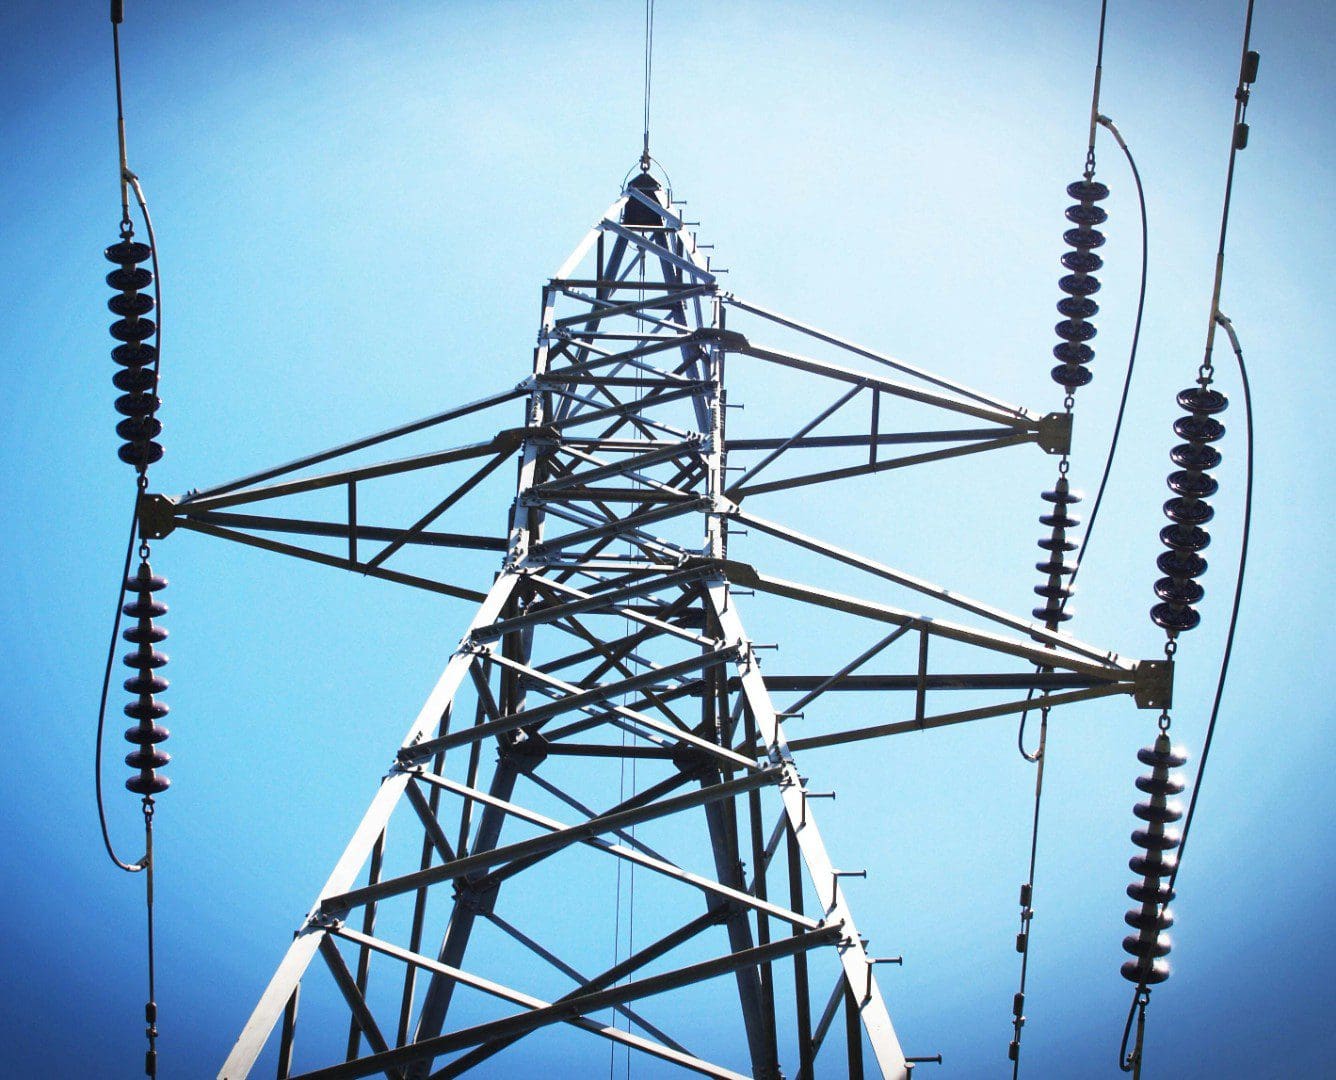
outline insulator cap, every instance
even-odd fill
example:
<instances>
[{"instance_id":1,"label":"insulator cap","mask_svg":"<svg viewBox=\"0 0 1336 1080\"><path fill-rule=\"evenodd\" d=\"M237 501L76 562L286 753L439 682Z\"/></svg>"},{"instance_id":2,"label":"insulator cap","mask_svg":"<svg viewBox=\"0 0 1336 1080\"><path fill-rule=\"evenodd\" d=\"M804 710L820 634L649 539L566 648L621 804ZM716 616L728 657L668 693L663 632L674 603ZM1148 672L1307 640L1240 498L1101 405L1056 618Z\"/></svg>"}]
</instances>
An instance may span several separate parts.
<instances>
[{"instance_id":1,"label":"insulator cap","mask_svg":"<svg viewBox=\"0 0 1336 1080\"><path fill-rule=\"evenodd\" d=\"M156 381L156 375L150 368L130 367L118 371L113 374L112 382L115 387L123 392L134 393L143 392L152 390Z\"/></svg>"},{"instance_id":2,"label":"insulator cap","mask_svg":"<svg viewBox=\"0 0 1336 1080\"><path fill-rule=\"evenodd\" d=\"M114 404L116 410L124 416L131 417L147 416L153 414L161 404L160 399L152 393L134 393L123 395L117 398Z\"/></svg>"},{"instance_id":3,"label":"insulator cap","mask_svg":"<svg viewBox=\"0 0 1336 1080\"><path fill-rule=\"evenodd\" d=\"M1160 935L1153 937L1143 937L1139 935L1128 935L1123 940L1123 947L1126 952L1145 959L1158 958L1168 955L1172 950L1172 944L1168 936Z\"/></svg>"},{"instance_id":4,"label":"insulator cap","mask_svg":"<svg viewBox=\"0 0 1336 1080\"><path fill-rule=\"evenodd\" d=\"M138 468L147 466L161 460L164 454L164 449L159 443L150 441L139 441L124 444L118 448L118 457L123 461Z\"/></svg>"},{"instance_id":5,"label":"insulator cap","mask_svg":"<svg viewBox=\"0 0 1336 1080\"><path fill-rule=\"evenodd\" d=\"M138 598L123 606L122 610L124 614L133 618L156 618L166 614L168 610L167 605L152 599Z\"/></svg>"},{"instance_id":6,"label":"insulator cap","mask_svg":"<svg viewBox=\"0 0 1336 1080\"><path fill-rule=\"evenodd\" d=\"M126 343L113 348L111 356L116 363L126 367L147 365L157 361L157 346L141 341Z\"/></svg>"},{"instance_id":7,"label":"insulator cap","mask_svg":"<svg viewBox=\"0 0 1336 1080\"><path fill-rule=\"evenodd\" d=\"M150 770L161 768L170 763L171 757L167 752L147 746L143 746L131 752L125 756L125 764L133 768L143 770Z\"/></svg>"},{"instance_id":8,"label":"insulator cap","mask_svg":"<svg viewBox=\"0 0 1336 1080\"><path fill-rule=\"evenodd\" d=\"M1200 603L1204 595L1204 588L1191 578L1164 577L1156 581L1154 588L1155 594L1161 599L1171 604L1187 605Z\"/></svg>"},{"instance_id":9,"label":"insulator cap","mask_svg":"<svg viewBox=\"0 0 1336 1080\"><path fill-rule=\"evenodd\" d=\"M153 282L152 272L146 268L124 266L109 273L106 277L106 283L114 289L122 291L132 291L145 289Z\"/></svg>"},{"instance_id":10,"label":"insulator cap","mask_svg":"<svg viewBox=\"0 0 1336 1080\"><path fill-rule=\"evenodd\" d=\"M149 773L130 777L125 783L127 789L139 795L155 795L166 791L170 786L170 781L165 777Z\"/></svg>"},{"instance_id":11,"label":"insulator cap","mask_svg":"<svg viewBox=\"0 0 1336 1080\"><path fill-rule=\"evenodd\" d=\"M109 310L118 315L132 319L148 314L155 306L152 296L144 293L128 292L123 292L112 296L107 302Z\"/></svg>"},{"instance_id":12,"label":"insulator cap","mask_svg":"<svg viewBox=\"0 0 1336 1080\"><path fill-rule=\"evenodd\" d=\"M1181 794L1185 787L1181 774L1173 773L1162 774L1158 769L1154 774L1137 777L1134 784L1140 791L1152 795L1167 796Z\"/></svg>"},{"instance_id":13,"label":"insulator cap","mask_svg":"<svg viewBox=\"0 0 1336 1080\"><path fill-rule=\"evenodd\" d=\"M1044 500L1056 504L1067 505L1083 502L1083 496L1080 492L1071 490L1067 479L1064 475L1057 482L1055 489L1042 492L1041 496Z\"/></svg>"},{"instance_id":14,"label":"insulator cap","mask_svg":"<svg viewBox=\"0 0 1336 1080\"><path fill-rule=\"evenodd\" d=\"M1172 912L1167 908L1157 908L1153 905L1144 905L1127 910L1124 916L1125 923L1134 928L1145 931L1161 932L1173 926L1174 920Z\"/></svg>"},{"instance_id":15,"label":"insulator cap","mask_svg":"<svg viewBox=\"0 0 1336 1080\"><path fill-rule=\"evenodd\" d=\"M104 257L109 261L124 266L128 266L148 260L152 253L152 249L147 244L128 240L123 240L104 249Z\"/></svg>"},{"instance_id":16,"label":"insulator cap","mask_svg":"<svg viewBox=\"0 0 1336 1080\"><path fill-rule=\"evenodd\" d=\"M1183 816L1183 807L1176 801L1166 802L1161 805L1157 799L1147 802L1136 803L1133 810L1134 815L1142 820L1153 823L1168 824L1180 820Z\"/></svg>"},{"instance_id":17,"label":"insulator cap","mask_svg":"<svg viewBox=\"0 0 1336 1080\"><path fill-rule=\"evenodd\" d=\"M121 438L131 441L141 442L155 437L162 432L162 423L151 415L129 417L116 425L116 432Z\"/></svg>"},{"instance_id":18,"label":"insulator cap","mask_svg":"<svg viewBox=\"0 0 1336 1080\"><path fill-rule=\"evenodd\" d=\"M1184 746L1172 744L1167 734L1161 733L1152 746L1139 749L1137 753L1138 762L1156 768L1178 768L1187 763L1187 754Z\"/></svg>"},{"instance_id":19,"label":"insulator cap","mask_svg":"<svg viewBox=\"0 0 1336 1080\"><path fill-rule=\"evenodd\" d=\"M1064 507L1051 514L1040 515L1039 522L1046 526L1061 529L1074 528L1080 524L1080 520L1067 515Z\"/></svg>"},{"instance_id":20,"label":"insulator cap","mask_svg":"<svg viewBox=\"0 0 1336 1080\"><path fill-rule=\"evenodd\" d=\"M1086 369L1078 366L1068 365L1058 365L1051 370L1051 376L1055 382L1071 390L1084 386L1091 382L1093 378L1092 373Z\"/></svg>"},{"instance_id":21,"label":"insulator cap","mask_svg":"<svg viewBox=\"0 0 1336 1080\"><path fill-rule=\"evenodd\" d=\"M1072 610L1059 608L1056 601L1051 601L1049 606L1032 609L1032 617L1045 624L1065 622L1070 620L1074 614Z\"/></svg>"},{"instance_id":22,"label":"insulator cap","mask_svg":"<svg viewBox=\"0 0 1336 1080\"><path fill-rule=\"evenodd\" d=\"M129 627L121 632L124 640L137 644L155 644L164 640L169 636L167 630L150 622L146 624L142 623Z\"/></svg>"},{"instance_id":23,"label":"insulator cap","mask_svg":"<svg viewBox=\"0 0 1336 1080\"><path fill-rule=\"evenodd\" d=\"M1093 202L1100 201L1108 197L1109 189L1101 182L1085 179L1070 183L1066 189L1068 196L1084 202Z\"/></svg>"},{"instance_id":24,"label":"insulator cap","mask_svg":"<svg viewBox=\"0 0 1336 1080\"><path fill-rule=\"evenodd\" d=\"M138 592L156 592L166 588L169 583L166 578L153 573L150 563L142 562L135 573L126 577L124 587L127 591Z\"/></svg>"},{"instance_id":25,"label":"insulator cap","mask_svg":"<svg viewBox=\"0 0 1336 1080\"><path fill-rule=\"evenodd\" d=\"M1158 877L1146 881L1134 882L1126 886L1126 893L1132 899L1140 903L1163 904L1168 903L1174 899L1175 893L1167 884L1160 884Z\"/></svg>"},{"instance_id":26,"label":"insulator cap","mask_svg":"<svg viewBox=\"0 0 1336 1080\"><path fill-rule=\"evenodd\" d=\"M1078 225L1087 226L1096 226L1106 221L1108 217L1107 213L1101 207L1084 205L1074 205L1067 208L1065 212L1067 219Z\"/></svg>"},{"instance_id":27,"label":"insulator cap","mask_svg":"<svg viewBox=\"0 0 1336 1080\"><path fill-rule=\"evenodd\" d=\"M1175 829L1135 829L1131 835L1132 842L1143 849L1154 851L1163 851L1177 849L1181 843L1181 834Z\"/></svg>"},{"instance_id":28,"label":"insulator cap","mask_svg":"<svg viewBox=\"0 0 1336 1080\"><path fill-rule=\"evenodd\" d=\"M162 693L169 688L169 682L163 677L142 673L124 681L123 686L126 691L133 694L149 696Z\"/></svg>"},{"instance_id":29,"label":"insulator cap","mask_svg":"<svg viewBox=\"0 0 1336 1080\"><path fill-rule=\"evenodd\" d=\"M1139 985L1155 985L1166 981L1170 974L1170 969L1168 964L1162 960L1149 961L1145 960L1126 961L1120 968L1121 975L1129 981Z\"/></svg>"},{"instance_id":30,"label":"insulator cap","mask_svg":"<svg viewBox=\"0 0 1336 1080\"><path fill-rule=\"evenodd\" d=\"M1070 295L1085 296L1098 292L1101 286L1098 278L1079 273L1063 276L1059 281L1059 288Z\"/></svg>"},{"instance_id":31,"label":"insulator cap","mask_svg":"<svg viewBox=\"0 0 1336 1080\"><path fill-rule=\"evenodd\" d=\"M1099 307L1097 303L1087 297L1071 296L1058 301L1056 307L1060 313L1071 318L1089 318L1098 313Z\"/></svg>"},{"instance_id":32,"label":"insulator cap","mask_svg":"<svg viewBox=\"0 0 1336 1080\"><path fill-rule=\"evenodd\" d=\"M1195 552L1205 549L1210 543L1210 537L1207 532L1195 526L1176 524L1163 527L1158 536L1165 546L1180 552Z\"/></svg>"},{"instance_id":33,"label":"insulator cap","mask_svg":"<svg viewBox=\"0 0 1336 1080\"><path fill-rule=\"evenodd\" d=\"M131 718L142 721L151 721L160 719L169 714L170 710L167 704L148 697L144 697L128 703L123 708L124 713Z\"/></svg>"},{"instance_id":34,"label":"insulator cap","mask_svg":"<svg viewBox=\"0 0 1336 1080\"><path fill-rule=\"evenodd\" d=\"M1148 878L1168 877L1177 869L1178 863L1177 857L1168 852L1151 852L1132 856L1129 860L1129 868L1134 872Z\"/></svg>"},{"instance_id":35,"label":"insulator cap","mask_svg":"<svg viewBox=\"0 0 1336 1080\"><path fill-rule=\"evenodd\" d=\"M1057 323L1054 328L1058 336L1068 341L1079 342L1087 341L1096 336L1098 330L1091 324L1081 320L1068 319Z\"/></svg>"},{"instance_id":36,"label":"insulator cap","mask_svg":"<svg viewBox=\"0 0 1336 1080\"><path fill-rule=\"evenodd\" d=\"M1044 537L1036 541L1037 545L1042 549L1054 552L1068 552L1076 549L1078 545L1074 542L1060 537Z\"/></svg>"},{"instance_id":37,"label":"insulator cap","mask_svg":"<svg viewBox=\"0 0 1336 1080\"><path fill-rule=\"evenodd\" d=\"M1176 399L1179 406L1193 413L1212 415L1225 411L1228 406L1228 398L1222 393L1214 389L1198 386L1193 386L1177 393Z\"/></svg>"},{"instance_id":38,"label":"insulator cap","mask_svg":"<svg viewBox=\"0 0 1336 1080\"><path fill-rule=\"evenodd\" d=\"M1083 249L1088 249L1100 247L1105 243L1105 236L1096 229L1080 227L1066 230L1063 235L1063 241L1074 248Z\"/></svg>"},{"instance_id":39,"label":"insulator cap","mask_svg":"<svg viewBox=\"0 0 1336 1080\"><path fill-rule=\"evenodd\" d=\"M1175 550L1168 550L1157 556L1156 566L1164 573L1173 577L1184 578L1193 578L1201 576L1207 569L1207 561L1194 553Z\"/></svg>"},{"instance_id":40,"label":"insulator cap","mask_svg":"<svg viewBox=\"0 0 1336 1080\"><path fill-rule=\"evenodd\" d=\"M1202 471L1216 468L1221 464L1222 457L1219 451L1205 444L1186 443L1175 446L1170 453L1171 460L1181 468Z\"/></svg>"},{"instance_id":41,"label":"insulator cap","mask_svg":"<svg viewBox=\"0 0 1336 1080\"><path fill-rule=\"evenodd\" d=\"M1208 498L1218 491L1218 483L1211 477L1201 471L1187 469L1171 473L1167 480L1167 485L1179 495L1199 499Z\"/></svg>"},{"instance_id":42,"label":"insulator cap","mask_svg":"<svg viewBox=\"0 0 1336 1080\"><path fill-rule=\"evenodd\" d=\"M170 735L169 730L156 724L142 724L137 726L127 728L124 733L124 738L128 742L140 745L152 745L166 741Z\"/></svg>"},{"instance_id":43,"label":"insulator cap","mask_svg":"<svg viewBox=\"0 0 1336 1080\"><path fill-rule=\"evenodd\" d=\"M1163 511L1167 517L1180 524L1197 526L1207 523L1214 518L1214 510L1209 504L1192 498L1178 497L1166 501L1163 506Z\"/></svg>"},{"instance_id":44,"label":"insulator cap","mask_svg":"<svg viewBox=\"0 0 1336 1080\"><path fill-rule=\"evenodd\" d=\"M135 318L133 319L122 319L115 322L109 328L112 336L118 340L127 343L138 343L154 335L157 329L155 324L152 320L145 318Z\"/></svg>"},{"instance_id":45,"label":"insulator cap","mask_svg":"<svg viewBox=\"0 0 1336 1080\"><path fill-rule=\"evenodd\" d=\"M1042 584L1033 587L1034 593L1042 597L1058 600L1066 599L1074 594L1074 590L1059 584L1054 585L1048 584Z\"/></svg>"},{"instance_id":46,"label":"insulator cap","mask_svg":"<svg viewBox=\"0 0 1336 1080\"><path fill-rule=\"evenodd\" d=\"M168 656L144 645L143 651L136 651L125 654L122 659L123 664L128 667L139 670L150 670L159 668L166 665L169 661Z\"/></svg>"},{"instance_id":47,"label":"insulator cap","mask_svg":"<svg viewBox=\"0 0 1336 1080\"><path fill-rule=\"evenodd\" d=\"M1167 603L1153 605L1150 611L1151 620L1158 626L1172 634L1194 629L1200 622L1200 613L1189 607L1180 607Z\"/></svg>"},{"instance_id":48,"label":"insulator cap","mask_svg":"<svg viewBox=\"0 0 1336 1080\"><path fill-rule=\"evenodd\" d=\"M1092 252L1087 251L1075 250L1063 254L1060 260L1063 266L1075 272L1082 273L1091 273L1102 268L1103 264L1102 258Z\"/></svg>"},{"instance_id":49,"label":"insulator cap","mask_svg":"<svg viewBox=\"0 0 1336 1080\"><path fill-rule=\"evenodd\" d=\"M1173 431L1181 438L1190 442L1207 443L1218 441L1225 433L1225 426L1209 415L1187 415L1180 418L1173 423Z\"/></svg>"},{"instance_id":50,"label":"insulator cap","mask_svg":"<svg viewBox=\"0 0 1336 1080\"><path fill-rule=\"evenodd\" d=\"M1053 347L1052 354L1058 359L1069 365L1085 364L1093 360L1095 354L1091 347L1079 342L1063 340Z\"/></svg>"}]
</instances>

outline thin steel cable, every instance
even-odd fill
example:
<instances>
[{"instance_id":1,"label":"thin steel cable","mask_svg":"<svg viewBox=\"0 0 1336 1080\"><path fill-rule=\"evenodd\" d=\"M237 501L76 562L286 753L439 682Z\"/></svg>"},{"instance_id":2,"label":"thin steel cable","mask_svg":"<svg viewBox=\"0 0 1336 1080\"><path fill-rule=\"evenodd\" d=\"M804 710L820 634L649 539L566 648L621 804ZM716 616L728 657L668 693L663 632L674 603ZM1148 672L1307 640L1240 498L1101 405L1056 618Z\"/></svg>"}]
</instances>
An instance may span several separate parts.
<instances>
[{"instance_id":1,"label":"thin steel cable","mask_svg":"<svg viewBox=\"0 0 1336 1080\"><path fill-rule=\"evenodd\" d=\"M128 577L138 531L138 491L136 499L118 592L115 613L106 662L96 729L94 771L96 802L102 838L109 858L120 869L133 874L145 870L147 855L135 864L127 863L118 857L111 842L105 811L102 784L102 753L106 713L111 675L114 663L122 613L122 603L124 596L124 582Z\"/></svg>"},{"instance_id":2,"label":"thin steel cable","mask_svg":"<svg viewBox=\"0 0 1336 1080\"><path fill-rule=\"evenodd\" d=\"M654 0L646 0L645 11L644 77L643 96L643 146L641 162L641 170L648 171L650 162L649 143L649 135L652 93L652 60L653 44Z\"/></svg>"},{"instance_id":3,"label":"thin steel cable","mask_svg":"<svg viewBox=\"0 0 1336 1080\"><path fill-rule=\"evenodd\" d=\"M1089 182L1095 170L1095 145L1099 114L1099 102L1102 78L1102 58L1104 45L1107 9L1107 0L1102 0L1099 27L1096 63L1093 82L1087 157L1084 177Z\"/></svg>"}]
</instances>

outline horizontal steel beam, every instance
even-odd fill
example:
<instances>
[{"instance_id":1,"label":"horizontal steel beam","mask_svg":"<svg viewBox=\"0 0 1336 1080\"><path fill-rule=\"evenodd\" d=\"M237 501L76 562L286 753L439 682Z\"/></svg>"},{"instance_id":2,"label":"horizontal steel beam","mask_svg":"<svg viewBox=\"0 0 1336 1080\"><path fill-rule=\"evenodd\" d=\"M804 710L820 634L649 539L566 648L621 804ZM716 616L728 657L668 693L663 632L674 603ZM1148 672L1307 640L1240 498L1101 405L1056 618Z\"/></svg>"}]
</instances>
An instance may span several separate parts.
<instances>
[{"instance_id":1,"label":"horizontal steel beam","mask_svg":"<svg viewBox=\"0 0 1336 1080\"><path fill-rule=\"evenodd\" d=\"M408 529L365 525L359 522L355 527L345 523L326 522L257 515L238 514L216 511L188 512L181 515L195 521L222 527L346 539L353 535L360 539L375 541L392 541L408 536ZM486 537L469 534L423 531L410 536L405 542L423 546L458 548L504 552L509 548L505 537Z\"/></svg>"}]
</instances>

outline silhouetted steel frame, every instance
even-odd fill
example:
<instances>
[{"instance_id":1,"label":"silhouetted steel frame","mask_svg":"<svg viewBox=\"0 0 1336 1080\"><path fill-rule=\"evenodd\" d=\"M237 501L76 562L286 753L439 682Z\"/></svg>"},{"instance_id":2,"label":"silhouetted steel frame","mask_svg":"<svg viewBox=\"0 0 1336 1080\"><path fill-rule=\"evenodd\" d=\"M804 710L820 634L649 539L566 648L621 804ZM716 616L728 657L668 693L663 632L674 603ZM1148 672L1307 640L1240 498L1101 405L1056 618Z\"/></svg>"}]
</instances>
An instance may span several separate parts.
<instances>
[{"instance_id":1,"label":"silhouetted steel frame","mask_svg":"<svg viewBox=\"0 0 1336 1080\"><path fill-rule=\"evenodd\" d=\"M779 1056L772 964L792 958L800 1077L809 1077L841 1003L847 1011L849 1069L861 1076L864 1036L882 1075L903 1080L908 1068L836 871L830 862L791 751L1010 714L1032 705L1028 698L932 715L926 694L944 689L1039 691L1046 707L1118 693L1149 699L1154 671L740 509L747 496L1031 442L1050 453L1064 451L1071 430L1062 416L1039 416L725 293L660 190L652 197L632 184L544 288L542 325L531 377L500 394L172 501L170 525L477 602L471 624L412 726L367 811L219 1074L245 1077L282 1017L278 1072L290 1076L300 979L319 953L350 1009L347 1062L302 1075L329 1079L380 1074L412 1080L456 1076L542 1025L562 1021L708 1076L740 1075L696 1056L626 1006L640 997L725 974L735 976L754 1075L778 1075ZM492 910L501 882L578 843L699 889L707 911L589 979ZM891 627L880 641L830 675L763 676L732 599L739 585ZM1022 633L1009 637L767 575L728 556L728 524L738 523ZM840 397L790 436L727 440L723 371L728 354L786 367L843 385ZM542 753L685 761L679 772L600 812L539 776L525 745ZM550 1003L469 972L463 966L473 925L482 916L578 983L568 995ZM311 476L283 477L522 398L527 400L526 422L479 443ZM482 464L407 528L366 524L358 519L358 483L470 461ZM892 690L914 692L913 714L889 723L788 739L782 722L826 692ZM518 452L517 494L505 538L432 531L427 527ZM505 551L504 569L486 594L383 565L407 546ZM703 807L716 865L713 879L676 867L629 831L635 824ZM753 343L724 325L730 307L928 384L929 389ZM934 636L1043 666L1027 674L930 672L929 647ZM365 1001L371 954L392 957L406 966L393 1048ZM389 815L406 799L423 831L418 871L384 878L380 859ZM322 521L228 510L340 485L346 488L346 519ZM882 395L965 415L990 426L890 433L881 429ZM618 986L624 978L716 924L727 928L730 953ZM521 1007L513 1015L447 1034L443 1028L455 986L466 985ZM754 477L789 453L866 448L867 462L755 484ZM460 893L436 958L421 953L428 890L449 881ZM391 896L412 894L415 906L408 949L374 937L376 904ZM814 1026L807 952L834 945L842 973ZM584 816L568 824L528 810L513 797L523 775ZM918 641L917 671L910 675L855 673L902 637ZM814 435L819 425L866 392L871 405L867 435ZM656 536L651 527L690 513L704 519L705 546L691 550ZM535 664L531 642L540 627L575 639L575 651ZM657 665L639 654L643 644L670 640L700 651L686 660ZM786 850L788 907L769 899L766 871L782 844ZM347 540L347 557L270 539L263 532ZM626 746L562 741L605 724L637 734ZM473 724L451 730L455 696L467 679L478 696ZM698 431L682 431L650 411L678 400L691 403ZM727 454L767 451L733 486L725 483ZM590 1020L586 1013L616 1007L652 1038ZM581 620L611 613L625 619L626 633L604 640ZM512 816L544 830L528 840L500 844L503 823ZM439 819L443 796L461 800L458 839L452 842ZM480 787L480 749L494 739L503 751L489 784ZM468 748L466 781L443 775L447 750ZM760 790L776 791L782 810L765 838ZM669 703L700 697L701 725L691 728ZM942 444L901 458L878 458L881 446ZM776 709L769 695L778 689L804 692L788 713ZM822 907L818 917L804 913L803 868ZM659 225L621 220L630 206L659 215ZM412 1021L419 972L428 982L415 1028ZM637 318L635 332L603 329L606 320ZM562 299L588 305L589 311L557 318ZM356 971L345 962L333 939L356 946ZM555 673L596 661L594 668L574 682ZM755 871L750 883L738 873L745 842ZM370 560L359 560L359 540L385 545ZM432 1073L433 1058L457 1050L466 1053ZM571 276L592 253L595 277ZM746 799L746 836L737 821L737 800ZM568 432L600 421L605 427L593 436ZM681 362L663 369L650 362L677 353ZM652 264L663 280L635 280ZM648 470L672 466L667 480ZM360 908L361 931L347 924ZM790 928L773 937L772 919Z\"/></svg>"}]
</instances>

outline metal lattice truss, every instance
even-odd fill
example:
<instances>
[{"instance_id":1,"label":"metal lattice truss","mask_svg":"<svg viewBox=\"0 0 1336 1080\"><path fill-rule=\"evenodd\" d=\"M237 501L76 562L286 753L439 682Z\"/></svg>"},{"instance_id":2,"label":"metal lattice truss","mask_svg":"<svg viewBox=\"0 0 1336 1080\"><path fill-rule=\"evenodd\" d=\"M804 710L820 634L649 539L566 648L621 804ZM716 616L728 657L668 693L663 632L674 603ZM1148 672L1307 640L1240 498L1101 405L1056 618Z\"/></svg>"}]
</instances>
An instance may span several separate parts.
<instances>
[{"instance_id":1,"label":"metal lattice truss","mask_svg":"<svg viewBox=\"0 0 1336 1080\"><path fill-rule=\"evenodd\" d=\"M1169 691L1165 664L1130 662L743 510L747 496L1027 443L1061 453L1070 435L1066 416L1029 413L748 304L723 290L667 194L648 174L637 176L547 285L532 375L512 389L325 453L178 499L145 496L140 516L148 537L183 528L477 602L476 613L219 1075L248 1076L277 1028L277 1076L447 1078L468 1072L512 1045L568 1025L680 1069L714 1077L843 1074L846 1064L818 1057L834 1025L850 1075L862 1076L865 1053L884 1077L905 1077L913 1063L902 1052L868 953L823 840L794 751L1021 712L1037 693L1047 707L1121 693L1158 708ZM836 671L812 675L763 675L737 601L755 590L870 626L877 641ZM728 557L728 528L740 526L964 610L982 629L773 576ZM837 393L833 403L786 437L729 440L726 432L725 363L735 356L798 371ZM614 866L640 877L635 941L609 965L603 923L550 941L532 912L581 905ZM315 467L522 400L525 421L481 442L315 475ZM902 715L883 723L786 737L785 720L829 691L901 691ZM443 532L436 525L491 473L518 460L518 484L507 536ZM439 497L406 528L359 520L358 491L409 473ZM432 548L502 552L504 566L484 595L406 560ZM874 366L874 373L757 345L724 324L731 310ZM298 989L326 968L344 1033L297 1024ZM736 1032L725 1048L696 1046L698 1026L686 1019L702 1002ZM322 519L257 513L324 491L341 511ZM869 404L866 432L836 436L813 432L856 399ZM907 402L946 427L888 431L882 418ZM903 639L900 671L870 675L864 667ZM940 672L933 658L986 657L974 673ZM935 706L959 690L972 691L970 708ZM799 694L781 711L774 696Z\"/></svg>"}]
</instances>

